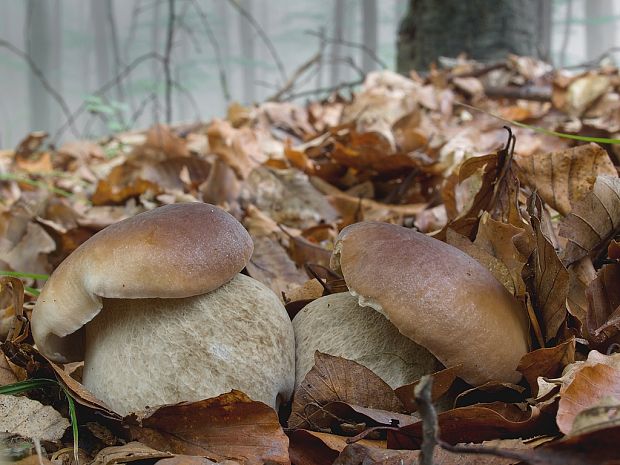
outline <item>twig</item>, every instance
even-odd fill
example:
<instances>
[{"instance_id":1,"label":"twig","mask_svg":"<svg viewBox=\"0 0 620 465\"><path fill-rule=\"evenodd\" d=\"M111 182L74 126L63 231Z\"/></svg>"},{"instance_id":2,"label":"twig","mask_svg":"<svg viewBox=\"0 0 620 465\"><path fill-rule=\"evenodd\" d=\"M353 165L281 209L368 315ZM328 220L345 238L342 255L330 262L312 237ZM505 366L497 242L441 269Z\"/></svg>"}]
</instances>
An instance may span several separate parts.
<instances>
[{"instance_id":1,"label":"twig","mask_svg":"<svg viewBox=\"0 0 620 465\"><path fill-rule=\"evenodd\" d=\"M272 42L264 30L251 14L240 5L238 1L234 0L228 0L228 3L232 6L249 22L259 35L268 49L280 73L282 82L286 82L287 78L284 66Z\"/></svg>"},{"instance_id":2,"label":"twig","mask_svg":"<svg viewBox=\"0 0 620 465\"><path fill-rule=\"evenodd\" d=\"M294 86L297 80L307 71L314 65L320 62L322 55L322 50L319 50L318 52L305 62L300 65L297 69L291 76L281 89L272 96L267 99L269 101L279 101L283 95L289 92Z\"/></svg>"},{"instance_id":3,"label":"twig","mask_svg":"<svg viewBox=\"0 0 620 465\"><path fill-rule=\"evenodd\" d=\"M487 97L492 98L501 98L520 99L533 101L546 102L551 101L552 93L551 88L546 86L525 86L521 87L511 86L507 86L503 87L485 87L484 91Z\"/></svg>"},{"instance_id":4,"label":"twig","mask_svg":"<svg viewBox=\"0 0 620 465\"><path fill-rule=\"evenodd\" d=\"M79 133L74 125L74 121L71 117L71 112L67 104L63 98L51 85L40 68L36 65L30 56L25 52L16 47L6 40L0 39L0 47L5 48L14 54L26 61L32 72L39 80L45 89L59 105L70 123L69 126L74 136L79 138Z\"/></svg>"},{"instance_id":5,"label":"twig","mask_svg":"<svg viewBox=\"0 0 620 465\"><path fill-rule=\"evenodd\" d=\"M166 101L165 111L166 123L171 125L172 119L172 73L170 63L174 35L175 15L175 0L168 0L168 4L169 14L167 28L167 36L164 56L163 59L163 65L165 77L165 103Z\"/></svg>"},{"instance_id":6,"label":"twig","mask_svg":"<svg viewBox=\"0 0 620 465\"><path fill-rule=\"evenodd\" d=\"M228 82L224 65L223 63L221 49L217 37L214 33L209 23L206 15L200 6L199 2L196 0L192 0L192 4L197 12L205 30L208 39L212 46L215 53L215 56L219 73L220 84L226 102L230 101L231 97L228 86Z\"/></svg>"},{"instance_id":7,"label":"twig","mask_svg":"<svg viewBox=\"0 0 620 465\"><path fill-rule=\"evenodd\" d=\"M360 49L369 57L378 64L384 69L386 69L389 67L375 52L365 45L358 43L337 38L321 37L321 39L327 43L338 44L346 46L352 48ZM315 31L306 31L307 34L319 37L321 36Z\"/></svg>"},{"instance_id":8,"label":"twig","mask_svg":"<svg viewBox=\"0 0 620 465\"><path fill-rule=\"evenodd\" d=\"M571 27L570 21L572 18L572 0L568 0L566 6L565 26L563 34L562 44L560 50L560 56L559 63L560 67L564 67L565 61L566 52L568 48L570 27Z\"/></svg>"},{"instance_id":9,"label":"twig","mask_svg":"<svg viewBox=\"0 0 620 465\"><path fill-rule=\"evenodd\" d=\"M155 52L150 52L136 58L129 64L117 75L94 92L95 95L101 95L103 94L127 77L139 65L146 61L153 60L162 61L163 57L159 54ZM60 127L52 137L54 143L64 132L69 126L73 127L76 119L87 107L87 103L83 101L73 113L68 112L67 120ZM80 137L77 134L76 137Z\"/></svg>"},{"instance_id":10,"label":"twig","mask_svg":"<svg viewBox=\"0 0 620 465\"><path fill-rule=\"evenodd\" d=\"M421 378L419 383L414 387L414 394L418 408L423 424L423 441L421 446L420 461L420 465L433 465L433 456L434 450L438 442L438 425L437 414L432 402L432 388L433 380L432 376L426 375Z\"/></svg>"},{"instance_id":11,"label":"twig","mask_svg":"<svg viewBox=\"0 0 620 465\"><path fill-rule=\"evenodd\" d=\"M330 93L338 91L342 89L348 88L352 88L356 86L361 85L364 81L363 79L359 79L355 81L346 82L338 84L338 85L320 88L303 91L296 93L290 94L283 100L289 101L298 98L324 93Z\"/></svg>"}]
</instances>

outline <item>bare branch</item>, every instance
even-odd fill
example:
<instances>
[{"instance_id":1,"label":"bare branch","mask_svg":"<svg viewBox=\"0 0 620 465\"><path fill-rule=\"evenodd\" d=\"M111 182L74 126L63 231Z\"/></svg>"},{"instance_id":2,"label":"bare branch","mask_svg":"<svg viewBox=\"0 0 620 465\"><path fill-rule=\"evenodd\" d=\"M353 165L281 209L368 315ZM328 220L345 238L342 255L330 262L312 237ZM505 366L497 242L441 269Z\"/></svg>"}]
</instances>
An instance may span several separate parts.
<instances>
[{"instance_id":1,"label":"bare branch","mask_svg":"<svg viewBox=\"0 0 620 465\"><path fill-rule=\"evenodd\" d=\"M257 32L267 47L281 75L282 82L286 82L287 78L284 66L271 40L260 25L250 13L246 10L235 0L228 0L228 3L236 9L252 26Z\"/></svg>"},{"instance_id":2,"label":"bare branch","mask_svg":"<svg viewBox=\"0 0 620 465\"><path fill-rule=\"evenodd\" d=\"M306 31L306 35L307 34L320 38L327 43L338 44L353 48L362 50L365 54L369 57L384 69L388 69L388 65L372 50L366 46L355 42L347 41L343 39L336 38L322 37L315 31Z\"/></svg>"},{"instance_id":3,"label":"bare branch","mask_svg":"<svg viewBox=\"0 0 620 465\"><path fill-rule=\"evenodd\" d=\"M60 106L68 121L68 127L70 127L72 132L75 137L79 137L79 133L74 124L74 119L71 118L71 112L67 104L63 98L51 85L41 70L27 53L21 50L6 40L0 39L0 46L6 49L26 61L32 72L39 80L45 89Z\"/></svg>"},{"instance_id":4,"label":"bare branch","mask_svg":"<svg viewBox=\"0 0 620 465\"><path fill-rule=\"evenodd\" d=\"M338 85L327 87L313 89L305 91L301 91L297 93L290 94L283 100L288 101L303 97L325 93L332 93L347 88L353 88L363 83L364 79L359 79L359 80L347 82L339 83Z\"/></svg>"},{"instance_id":5,"label":"bare branch","mask_svg":"<svg viewBox=\"0 0 620 465\"><path fill-rule=\"evenodd\" d=\"M319 63L321 59L322 55L322 50L319 50L315 55L298 67L296 71L292 75L280 90L272 96L267 99L269 101L278 101L295 86L296 81L313 66Z\"/></svg>"},{"instance_id":6,"label":"bare branch","mask_svg":"<svg viewBox=\"0 0 620 465\"><path fill-rule=\"evenodd\" d=\"M165 113L166 123L170 124L172 121L172 73L170 65L174 34L175 18L175 0L168 0L168 6L169 14L167 28L167 36L164 56L163 59L163 65L165 77Z\"/></svg>"},{"instance_id":7,"label":"bare branch","mask_svg":"<svg viewBox=\"0 0 620 465\"><path fill-rule=\"evenodd\" d=\"M220 86L221 86L226 103L230 101L231 97L228 86L228 82L225 69L222 58L221 48L217 39L209 23L206 15L200 6L199 2L196 0L192 0L192 3L200 18L209 41L211 44L215 53L216 60L219 73Z\"/></svg>"}]
</instances>

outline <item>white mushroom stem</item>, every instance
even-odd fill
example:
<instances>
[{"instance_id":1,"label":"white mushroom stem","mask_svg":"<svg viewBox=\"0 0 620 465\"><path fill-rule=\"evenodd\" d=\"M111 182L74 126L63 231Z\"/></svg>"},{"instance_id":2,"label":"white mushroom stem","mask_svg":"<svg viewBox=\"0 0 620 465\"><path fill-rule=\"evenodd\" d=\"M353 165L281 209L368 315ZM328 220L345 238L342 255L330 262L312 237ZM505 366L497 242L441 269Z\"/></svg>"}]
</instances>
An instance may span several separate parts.
<instances>
[{"instance_id":1,"label":"white mushroom stem","mask_svg":"<svg viewBox=\"0 0 620 465\"><path fill-rule=\"evenodd\" d=\"M230 282L207 294L178 299L104 299L104 309L86 328L86 346L84 376L84 385L114 410L123 415L151 406L187 401L195 401L216 396L234 389L241 390L253 399L274 407L291 396L294 383L294 336L291 322L283 306L273 292L257 281L244 275L237 275Z\"/></svg>"}]
</instances>

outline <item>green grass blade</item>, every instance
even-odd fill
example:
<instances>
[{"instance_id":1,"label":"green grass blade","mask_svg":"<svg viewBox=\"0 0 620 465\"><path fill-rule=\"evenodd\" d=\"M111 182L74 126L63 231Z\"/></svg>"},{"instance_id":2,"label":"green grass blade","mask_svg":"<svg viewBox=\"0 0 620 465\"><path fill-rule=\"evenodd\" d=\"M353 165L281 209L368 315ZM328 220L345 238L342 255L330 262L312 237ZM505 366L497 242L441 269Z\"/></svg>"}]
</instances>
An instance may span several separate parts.
<instances>
[{"instance_id":1,"label":"green grass blade","mask_svg":"<svg viewBox=\"0 0 620 465\"><path fill-rule=\"evenodd\" d=\"M42 182L19 176L9 173L0 173L0 180L7 181L14 181L29 185L34 187L46 189L58 195L65 197L71 197L74 195L72 193L55 187Z\"/></svg>"},{"instance_id":2,"label":"green grass blade","mask_svg":"<svg viewBox=\"0 0 620 465\"><path fill-rule=\"evenodd\" d=\"M44 388L53 385L58 385L57 381L49 379L30 379L32 380L27 380L2 386L0 386L0 394L13 395L19 394L35 389Z\"/></svg>"},{"instance_id":3,"label":"green grass blade","mask_svg":"<svg viewBox=\"0 0 620 465\"><path fill-rule=\"evenodd\" d=\"M455 102L455 104L475 111L483 113L502 121L508 124L530 130L540 133L567 139L577 140L587 142L592 142L608 144L620 144L620 139L598 137L580 136L581 135L568 134L555 131L536 126L529 125L522 123L506 119L500 116L485 110L460 102Z\"/></svg>"},{"instance_id":4,"label":"green grass blade","mask_svg":"<svg viewBox=\"0 0 620 465\"><path fill-rule=\"evenodd\" d=\"M68 391L63 385L62 388L68 401L70 417L71 421L73 438L74 458L76 465L79 465L79 433L75 403L73 398Z\"/></svg>"},{"instance_id":5,"label":"green grass blade","mask_svg":"<svg viewBox=\"0 0 620 465\"><path fill-rule=\"evenodd\" d=\"M26 278L46 280L49 279L50 275L44 274L31 273L21 272L16 272L4 270L0 270L0 276L6 276L20 278Z\"/></svg>"}]
</instances>

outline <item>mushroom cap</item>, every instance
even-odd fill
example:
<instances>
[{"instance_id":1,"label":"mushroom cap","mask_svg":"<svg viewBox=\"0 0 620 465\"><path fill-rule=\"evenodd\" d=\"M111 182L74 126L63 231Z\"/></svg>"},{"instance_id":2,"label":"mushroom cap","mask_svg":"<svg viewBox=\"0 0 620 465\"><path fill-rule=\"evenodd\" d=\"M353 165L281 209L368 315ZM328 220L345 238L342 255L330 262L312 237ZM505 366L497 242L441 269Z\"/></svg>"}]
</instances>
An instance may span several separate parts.
<instances>
[{"instance_id":1,"label":"mushroom cap","mask_svg":"<svg viewBox=\"0 0 620 465\"><path fill-rule=\"evenodd\" d=\"M426 349L399 333L398 329L383 315L369 307L359 307L357 298L346 292L321 297L306 305L293 319L296 344L296 385L300 384L314 364L314 352L318 351L352 360L370 369L393 388L412 383L424 375L439 371L442 367L435 357Z\"/></svg>"},{"instance_id":2,"label":"mushroom cap","mask_svg":"<svg viewBox=\"0 0 620 465\"><path fill-rule=\"evenodd\" d=\"M217 288L231 279L246 265L253 251L252 241L248 233L234 217L218 207L202 203L186 203L164 206L135 216L114 224L92 236L63 261L46 283L35 305L32 316L32 331L35 342L42 353L54 361L67 362L83 359L84 348L82 327L100 313L103 298L181 298L206 293Z\"/></svg>"},{"instance_id":3,"label":"mushroom cap","mask_svg":"<svg viewBox=\"0 0 620 465\"><path fill-rule=\"evenodd\" d=\"M292 324L281 301L268 287L250 277L238 273L232 280L209 293L181 299L104 299L104 310L86 326L86 345L83 382L88 389L116 412L124 415L148 407L185 401L196 401L217 396L233 389L241 390L251 398L274 407L292 396L294 384L294 365L295 343Z\"/></svg>"},{"instance_id":4,"label":"mushroom cap","mask_svg":"<svg viewBox=\"0 0 620 465\"><path fill-rule=\"evenodd\" d=\"M371 306L382 313L406 336L429 350L447 367L460 365L459 376L475 386L489 381L516 382L522 377L516 370L521 357L529 351L527 320L518 302L489 271L472 258L454 247L408 228L391 224L374 222L363 222L350 225L342 230L337 240L332 258L332 267L340 268L350 291L359 298L360 305Z\"/></svg>"}]
</instances>

